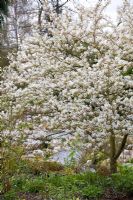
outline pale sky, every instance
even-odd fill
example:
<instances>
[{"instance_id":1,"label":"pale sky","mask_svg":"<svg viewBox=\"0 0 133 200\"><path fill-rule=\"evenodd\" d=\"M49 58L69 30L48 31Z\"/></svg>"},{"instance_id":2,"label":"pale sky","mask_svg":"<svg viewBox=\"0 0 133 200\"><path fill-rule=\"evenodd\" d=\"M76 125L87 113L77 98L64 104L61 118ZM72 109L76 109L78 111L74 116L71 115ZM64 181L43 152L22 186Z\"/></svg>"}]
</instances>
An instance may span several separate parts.
<instances>
[{"instance_id":1,"label":"pale sky","mask_svg":"<svg viewBox=\"0 0 133 200\"><path fill-rule=\"evenodd\" d=\"M122 4L122 0L111 0L111 3L107 9L106 13L110 16L111 16L111 17L114 21L116 19L116 15L117 7L121 5ZM79 2L84 5L87 5L88 3L88 5L96 3L98 0L76 0ZM133 0L130 0L131 3L133 3Z\"/></svg>"},{"instance_id":2,"label":"pale sky","mask_svg":"<svg viewBox=\"0 0 133 200\"><path fill-rule=\"evenodd\" d=\"M114 20L116 17L116 15L117 7L121 5L122 4L122 0L112 0L112 2L109 6L107 10L107 14L109 14Z\"/></svg>"},{"instance_id":3,"label":"pale sky","mask_svg":"<svg viewBox=\"0 0 133 200\"><path fill-rule=\"evenodd\" d=\"M112 0L111 3L107 9L107 14L110 15L114 20L116 17L116 13L117 7L121 5L122 4L122 0ZM86 1L87 4L91 3L95 3L98 1L96 0L80 0L81 3L85 3Z\"/></svg>"},{"instance_id":4,"label":"pale sky","mask_svg":"<svg viewBox=\"0 0 133 200\"><path fill-rule=\"evenodd\" d=\"M109 6L107 10L107 14L111 16L113 20L114 19L115 21L116 17L116 14L117 8L121 5L123 0L111 0L111 4ZM94 3L98 1L96 0L80 0L80 2L89 2L87 3L93 2ZM130 0L131 3L133 3L133 0Z\"/></svg>"}]
</instances>

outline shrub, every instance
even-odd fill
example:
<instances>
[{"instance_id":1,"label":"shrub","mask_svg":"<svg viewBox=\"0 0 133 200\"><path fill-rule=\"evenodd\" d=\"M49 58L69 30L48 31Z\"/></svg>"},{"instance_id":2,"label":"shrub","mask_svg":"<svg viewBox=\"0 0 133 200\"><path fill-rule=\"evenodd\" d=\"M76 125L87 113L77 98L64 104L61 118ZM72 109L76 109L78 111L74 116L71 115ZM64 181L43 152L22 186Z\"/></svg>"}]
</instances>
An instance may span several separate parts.
<instances>
[{"instance_id":1,"label":"shrub","mask_svg":"<svg viewBox=\"0 0 133 200\"><path fill-rule=\"evenodd\" d=\"M96 198L100 197L103 193L103 189L100 187L93 185L88 185L87 187L83 188L82 193L83 197L89 198L93 199L91 198Z\"/></svg>"},{"instance_id":2,"label":"shrub","mask_svg":"<svg viewBox=\"0 0 133 200\"><path fill-rule=\"evenodd\" d=\"M19 200L19 198L17 196L15 191L13 190L9 191L4 195L4 196L2 200Z\"/></svg>"},{"instance_id":3,"label":"shrub","mask_svg":"<svg viewBox=\"0 0 133 200\"><path fill-rule=\"evenodd\" d=\"M28 179L23 187L23 190L27 192L36 193L38 193L44 191L45 184L43 179L41 178L34 178L36 179L31 180L33 179L29 180Z\"/></svg>"},{"instance_id":4,"label":"shrub","mask_svg":"<svg viewBox=\"0 0 133 200\"><path fill-rule=\"evenodd\" d=\"M120 169L119 173L112 175L112 177L114 184L115 188L120 191L124 192L130 195L133 195L133 167L129 167L128 166L124 167L120 167Z\"/></svg>"},{"instance_id":5,"label":"shrub","mask_svg":"<svg viewBox=\"0 0 133 200\"><path fill-rule=\"evenodd\" d=\"M34 174L34 175L45 174L52 172L59 172L63 170L64 168L60 163L56 162L52 162L43 160L36 162L36 160L32 161L29 161L27 162L30 172Z\"/></svg>"},{"instance_id":6,"label":"shrub","mask_svg":"<svg viewBox=\"0 0 133 200\"><path fill-rule=\"evenodd\" d=\"M1 160L0 169L0 176L3 187L2 185L2 192L6 192L10 190L11 187L10 178L16 174L19 174L20 172L25 170L25 163L21 158L21 157L24 153L24 149L18 141L17 140L16 144L12 144L12 141L8 137L6 138L2 138L1 142L0 153Z\"/></svg>"},{"instance_id":7,"label":"shrub","mask_svg":"<svg viewBox=\"0 0 133 200\"><path fill-rule=\"evenodd\" d=\"M18 174L10 178L11 187L10 190L5 192L4 196L4 200L15 200L18 198L14 196L21 192L22 194L26 193L31 194L32 192L33 197L35 194L41 196L45 199L64 200L75 200L79 197L79 200L88 199L93 200L99 199L108 189L112 191L113 190L116 194L120 191L125 194L132 195L133 181L133 171L131 167L124 167L120 166L119 169L119 173L114 174L110 176L104 176L100 175L97 173L93 173L89 172L77 174L65 174L65 175L53 172L48 174L48 176L41 174L43 175L23 174Z\"/></svg>"}]
</instances>

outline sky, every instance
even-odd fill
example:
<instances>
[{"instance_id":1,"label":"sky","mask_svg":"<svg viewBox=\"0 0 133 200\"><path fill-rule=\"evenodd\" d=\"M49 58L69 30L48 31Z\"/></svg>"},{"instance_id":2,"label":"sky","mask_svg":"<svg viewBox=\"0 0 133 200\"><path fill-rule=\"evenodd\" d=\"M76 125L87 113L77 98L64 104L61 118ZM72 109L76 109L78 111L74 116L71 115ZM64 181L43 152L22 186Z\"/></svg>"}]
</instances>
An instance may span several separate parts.
<instances>
[{"instance_id":1,"label":"sky","mask_svg":"<svg viewBox=\"0 0 133 200\"><path fill-rule=\"evenodd\" d=\"M116 18L116 15L117 7L121 5L122 4L122 0L112 0L111 3L107 9L107 11L106 11L108 15L110 15L113 20L117 19ZM81 3L85 3L84 2L88 4L88 3L92 3L93 2L94 3L98 1L96 0L80 0Z\"/></svg>"},{"instance_id":2,"label":"sky","mask_svg":"<svg viewBox=\"0 0 133 200\"><path fill-rule=\"evenodd\" d=\"M107 14L111 16L113 20L115 20L117 16L117 11L118 5L119 7L122 3L122 0L112 0L112 1L107 10Z\"/></svg>"},{"instance_id":3,"label":"sky","mask_svg":"<svg viewBox=\"0 0 133 200\"><path fill-rule=\"evenodd\" d=\"M116 19L116 15L117 7L121 5L122 4L122 0L112 0L111 3L108 8L106 12L110 17L111 15L111 17L114 21ZM89 4L87 5L93 4L97 2L97 0L78 0L81 4L85 5ZM129 0L132 2L133 2L133 0Z\"/></svg>"},{"instance_id":4,"label":"sky","mask_svg":"<svg viewBox=\"0 0 133 200\"><path fill-rule=\"evenodd\" d=\"M122 0L112 0L112 1L107 10L107 14L109 14L112 18L113 19L115 20L116 19L116 15L117 7L121 5L122 4Z\"/></svg>"}]
</instances>

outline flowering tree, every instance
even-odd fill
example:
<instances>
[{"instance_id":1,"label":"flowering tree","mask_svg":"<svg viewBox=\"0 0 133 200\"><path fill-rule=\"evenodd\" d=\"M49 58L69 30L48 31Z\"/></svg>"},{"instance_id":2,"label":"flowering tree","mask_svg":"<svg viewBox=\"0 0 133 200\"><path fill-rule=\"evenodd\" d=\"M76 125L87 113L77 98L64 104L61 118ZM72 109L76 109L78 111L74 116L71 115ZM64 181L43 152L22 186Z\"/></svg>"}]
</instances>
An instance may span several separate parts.
<instances>
[{"instance_id":1,"label":"flowering tree","mask_svg":"<svg viewBox=\"0 0 133 200\"><path fill-rule=\"evenodd\" d=\"M131 44L132 38L131 33L133 29L130 25L130 18L133 17L132 13L128 14L131 16L125 18L127 10L130 5L128 3L124 4L125 15L121 16L122 23L118 27L112 24L108 17L104 15L104 10L107 6L109 2L103 4L100 0L95 6L90 8L78 7L76 17L74 17L67 13L62 13L63 17L55 14L51 14L52 24L48 21L47 25L52 37L47 34L43 36L36 33L31 37L25 40L18 52L16 57L10 56L10 66L5 71L1 89L2 96L1 97L2 110L1 114L2 128L3 133L15 134L23 130L24 133L28 133L34 134L34 132L45 130L45 139L50 132L68 130L72 133L69 137L69 142L78 136L82 139L82 143L89 147L95 151L100 149L105 141L109 152L107 153L110 160L110 168L111 172L116 172L116 163L125 146L128 135L132 133L132 110L133 100L131 86L132 88L132 78L129 72L132 65L132 59L131 48L127 44ZM58 145L53 142L52 145ZM125 32L129 33L125 36Z\"/></svg>"}]
</instances>

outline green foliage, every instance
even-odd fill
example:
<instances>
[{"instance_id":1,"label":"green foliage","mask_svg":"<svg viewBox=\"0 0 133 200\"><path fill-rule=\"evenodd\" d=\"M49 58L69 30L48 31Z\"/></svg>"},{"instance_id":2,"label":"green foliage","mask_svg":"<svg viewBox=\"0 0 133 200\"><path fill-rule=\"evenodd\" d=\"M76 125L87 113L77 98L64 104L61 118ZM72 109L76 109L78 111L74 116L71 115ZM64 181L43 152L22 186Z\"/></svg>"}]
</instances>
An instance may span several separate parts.
<instances>
[{"instance_id":1,"label":"green foliage","mask_svg":"<svg viewBox=\"0 0 133 200\"><path fill-rule=\"evenodd\" d=\"M76 155L75 153L75 149L73 150L71 150L68 156L65 160L65 166L67 167L71 167L71 169L74 165L75 167L77 163L76 158L75 154Z\"/></svg>"},{"instance_id":2,"label":"green foliage","mask_svg":"<svg viewBox=\"0 0 133 200\"><path fill-rule=\"evenodd\" d=\"M30 180L26 180L26 182L23 189L25 190L23 191L34 193L38 193L44 191L45 187L45 184L43 183L45 183L43 179L39 177L40 178L35 178L35 179L28 181Z\"/></svg>"},{"instance_id":3,"label":"green foliage","mask_svg":"<svg viewBox=\"0 0 133 200\"><path fill-rule=\"evenodd\" d=\"M2 162L1 163L2 167L1 165L1 170L3 170L3 174L9 175L13 175L15 173L19 173L19 172L23 167L24 169L24 162L21 158L22 154L23 156L24 150L22 147L14 145L12 145L6 141L4 147L3 151L2 149L1 158Z\"/></svg>"},{"instance_id":4,"label":"green foliage","mask_svg":"<svg viewBox=\"0 0 133 200\"><path fill-rule=\"evenodd\" d=\"M27 176L23 174L17 175L11 178L10 181L12 186L10 191L5 192L5 199L9 199L17 193L21 192L25 193L29 193L36 194L36 193L40 194L47 199L47 198L51 198L57 200L67 200L71 199L76 200L77 198L81 198L82 199L87 197L88 198L98 198L102 193L102 186L101 188L102 182L99 186L100 178L99 179L97 175L91 173L68 175L63 176L58 174L50 173L48 177L43 175L44 176ZM17 196L16 198L13 199L17 199Z\"/></svg>"},{"instance_id":5,"label":"green foliage","mask_svg":"<svg viewBox=\"0 0 133 200\"><path fill-rule=\"evenodd\" d=\"M90 185L86 187L82 190L82 193L83 197L89 198L93 199L91 198L96 198L102 195L103 193L103 192L102 188L94 185Z\"/></svg>"},{"instance_id":6,"label":"green foliage","mask_svg":"<svg viewBox=\"0 0 133 200\"><path fill-rule=\"evenodd\" d=\"M15 191L13 190L8 191L6 194L5 194L3 199L1 200L19 200L19 198L17 196Z\"/></svg>"},{"instance_id":7,"label":"green foliage","mask_svg":"<svg viewBox=\"0 0 133 200\"><path fill-rule=\"evenodd\" d=\"M21 159L21 158L24 153L25 152L23 147L22 146L19 142L17 144L13 144L12 141L11 139L10 141L10 137L1 137L0 146L0 162L1 160L0 167L0 179L2 184L2 188L1 190L2 192L6 192L10 190L11 187L10 178L11 177L20 173L21 172L26 170L26 165L25 161Z\"/></svg>"},{"instance_id":8,"label":"green foliage","mask_svg":"<svg viewBox=\"0 0 133 200\"><path fill-rule=\"evenodd\" d=\"M128 194L132 194L133 182L133 172L131 168L120 167L119 173L113 175L109 177L101 176L96 173L84 173L69 175L64 175L53 173L49 173L49 175L47 176L41 175L37 176L22 174L14 176L10 179L11 184L12 186L10 190L11 191L6 192L4 196L4 200L12 199L14 198L15 200L18 198L17 196L20 192L24 194L26 193L37 195L35 194L41 195L44 199L65 200L80 200L89 199L93 200L100 199L108 187L109 188L113 188L113 189L116 193L120 191L121 191Z\"/></svg>"},{"instance_id":9,"label":"green foliage","mask_svg":"<svg viewBox=\"0 0 133 200\"><path fill-rule=\"evenodd\" d=\"M116 193L120 191L126 194L132 194L133 182L133 167L126 166L119 166L119 172L110 176L103 176L98 173L94 173L90 172L76 174L71 166L62 166L55 162L50 162L38 158L33 161L29 160L22 160L21 157L24 152L21 145L13 146L5 141L4 142L4 149L8 148L9 152L7 151L4 152L4 162L2 166L2 177L1 175L2 184L0 184L0 190L2 194L2 197L0 196L1 199L6 200L19 200L19 194L25 194L38 195L45 199L64 200L83 200L87 199L96 200L101 198L104 193L108 188L112 188Z\"/></svg>"},{"instance_id":10,"label":"green foliage","mask_svg":"<svg viewBox=\"0 0 133 200\"><path fill-rule=\"evenodd\" d=\"M23 185L25 185L26 180L27 180L25 176L23 175L19 176L13 176L11 179L12 185L13 183L13 187L15 190L19 190L17 189L22 190L23 189Z\"/></svg>"},{"instance_id":11,"label":"green foliage","mask_svg":"<svg viewBox=\"0 0 133 200\"><path fill-rule=\"evenodd\" d=\"M132 163L133 165L133 158L132 158L128 160L128 163Z\"/></svg>"},{"instance_id":12,"label":"green foliage","mask_svg":"<svg viewBox=\"0 0 133 200\"><path fill-rule=\"evenodd\" d=\"M7 15L8 7L8 5L9 1L7 0L1 0L0 3L0 14L1 12L6 15Z\"/></svg>"},{"instance_id":13,"label":"green foliage","mask_svg":"<svg viewBox=\"0 0 133 200\"><path fill-rule=\"evenodd\" d=\"M133 67L129 67L123 74L124 76L128 76L133 74Z\"/></svg>"},{"instance_id":14,"label":"green foliage","mask_svg":"<svg viewBox=\"0 0 133 200\"><path fill-rule=\"evenodd\" d=\"M133 165L132 167L128 166L120 166L119 169L119 173L112 175L112 180L113 178L114 185L116 188L118 190L122 192L129 193L127 194L132 194L133 196Z\"/></svg>"},{"instance_id":15,"label":"green foliage","mask_svg":"<svg viewBox=\"0 0 133 200\"><path fill-rule=\"evenodd\" d=\"M8 13L8 5L9 1L7 0L0 0L0 29L2 26L2 22L3 24L4 19L3 15L7 15Z\"/></svg>"}]
</instances>

